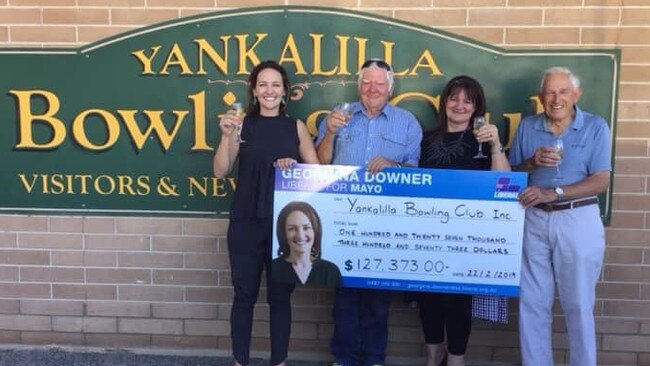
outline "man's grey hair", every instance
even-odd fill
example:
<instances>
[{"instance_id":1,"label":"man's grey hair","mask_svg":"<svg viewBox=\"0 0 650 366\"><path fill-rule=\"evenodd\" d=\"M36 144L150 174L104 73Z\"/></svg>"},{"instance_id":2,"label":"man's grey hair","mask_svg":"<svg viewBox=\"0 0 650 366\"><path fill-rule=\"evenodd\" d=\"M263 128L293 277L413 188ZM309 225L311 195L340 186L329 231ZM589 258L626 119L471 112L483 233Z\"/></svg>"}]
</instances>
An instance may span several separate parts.
<instances>
[{"instance_id":1,"label":"man's grey hair","mask_svg":"<svg viewBox=\"0 0 650 366\"><path fill-rule=\"evenodd\" d=\"M563 74L568 76L572 85L576 89L580 89L580 81L579 77L574 74L571 70L565 67L557 66L553 66L555 67L548 68L544 73L541 80L539 88L539 93L543 93L544 84L548 76L555 74Z\"/></svg>"},{"instance_id":2,"label":"man's grey hair","mask_svg":"<svg viewBox=\"0 0 650 366\"><path fill-rule=\"evenodd\" d=\"M363 80L363 71L370 68L377 68L383 70L385 70L387 74L387 78L389 85L389 89L392 94L394 83L394 74L391 67L391 70L387 70L384 68L379 66L376 61L372 60L368 66L360 70L358 80L358 85L360 86Z\"/></svg>"}]
</instances>

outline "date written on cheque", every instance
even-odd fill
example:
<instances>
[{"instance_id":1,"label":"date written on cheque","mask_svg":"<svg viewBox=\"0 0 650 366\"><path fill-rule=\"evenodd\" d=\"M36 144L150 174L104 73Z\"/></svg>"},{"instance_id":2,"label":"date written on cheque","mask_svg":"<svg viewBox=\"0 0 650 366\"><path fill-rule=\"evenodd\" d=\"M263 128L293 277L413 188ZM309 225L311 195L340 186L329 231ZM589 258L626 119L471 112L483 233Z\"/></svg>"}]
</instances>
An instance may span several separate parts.
<instances>
[{"instance_id":1,"label":"date written on cheque","mask_svg":"<svg viewBox=\"0 0 650 366\"><path fill-rule=\"evenodd\" d=\"M517 278L517 273L514 271L502 271L484 270L468 269L463 272L457 272L452 274L452 276L457 277L485 278L511 279Z\"/></svg>"}]
</instances>

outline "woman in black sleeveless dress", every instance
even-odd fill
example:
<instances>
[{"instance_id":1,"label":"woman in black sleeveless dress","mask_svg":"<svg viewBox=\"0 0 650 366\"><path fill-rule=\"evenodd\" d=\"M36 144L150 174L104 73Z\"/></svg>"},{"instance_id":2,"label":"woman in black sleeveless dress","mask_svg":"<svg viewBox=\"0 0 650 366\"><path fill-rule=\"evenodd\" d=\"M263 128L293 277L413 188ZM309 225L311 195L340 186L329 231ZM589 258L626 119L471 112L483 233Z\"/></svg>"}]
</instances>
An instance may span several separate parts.
<instances>
[{"instance_id":1,"label":"woman in black sleeveless dress","mask_svg":"<svg viewBox=\"0 0 650 366\"><path fill-rule=\"evenodd\" d=\"M262 270L266 272L267 298L270 310L271 365L283 365L287 357L291 318L290 297L295 285L271 281L272 223L274 165L286 170L298 161L314 164L319 163L312 139L302 121L286 116L286 111L289 89L289 81L285 70L274 61L264 61L255 67L250 75L248 92L249 102L245 117L237 116L236 111L229 111L220 119L221 139L214 158L214 175L221 179L229 174L236 160L239 159L238 184L231 207L228 234L228 245L232 282L235 294L230 318L234 366L248 365L254 307L258 296ZM237 135L237 128L241 128L241 143Z\"/></svg>"}]
</instances>

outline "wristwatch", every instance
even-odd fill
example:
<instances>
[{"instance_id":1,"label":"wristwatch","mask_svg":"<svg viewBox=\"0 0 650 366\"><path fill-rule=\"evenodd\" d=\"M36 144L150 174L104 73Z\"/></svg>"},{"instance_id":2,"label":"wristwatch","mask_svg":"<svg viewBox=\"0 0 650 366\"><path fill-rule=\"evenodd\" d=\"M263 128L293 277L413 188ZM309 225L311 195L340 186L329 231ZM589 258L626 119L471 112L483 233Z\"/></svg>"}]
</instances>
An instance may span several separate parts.
<instances>
[{"instance_id":1,"label":"wristwatch","mask_svg":"<svg viewBox=\"0 0 650 366\"><path fill-rule=\"evenodd\" d=\"M558 200L561 200L563 198L564 194L564 190L559 186L558 186L554 188L554 192L558 195Z\"/></svg>"},{"instance_id":2,"label":"wristwatch","mask_svg":"<svg viewBox=\"0 0 650 366\"><path fill-rule=\"evenodd\" d=\"M498 154L505 153L506 148L502 145L500 145L499 148L496 149L496 151L492 150L491 149L491 154L493 155Z\"/></svg>"}]
</instances>

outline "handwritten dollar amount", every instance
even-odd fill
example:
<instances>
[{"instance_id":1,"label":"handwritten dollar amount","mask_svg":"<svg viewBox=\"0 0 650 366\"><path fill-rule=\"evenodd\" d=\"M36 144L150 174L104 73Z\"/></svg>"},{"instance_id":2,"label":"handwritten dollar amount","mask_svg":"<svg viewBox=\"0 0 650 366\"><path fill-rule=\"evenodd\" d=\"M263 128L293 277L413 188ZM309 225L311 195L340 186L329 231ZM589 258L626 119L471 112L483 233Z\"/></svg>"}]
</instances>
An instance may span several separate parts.
<instances>
[{"instance_id":1,"label":"handwritten dollar amount","mask_svg":"<svg viewBox=\"0 0 650 366\"><path fill-rule=\"evenodd\" d=\"M391 272L401 272L424 273L440 274L448 268L442 260L429 260L407 259L366 258L360 258L356 259L347 259L345 262L345 271L359 271L382 272L386 271Z\"/></svg>"}]
</instances>

